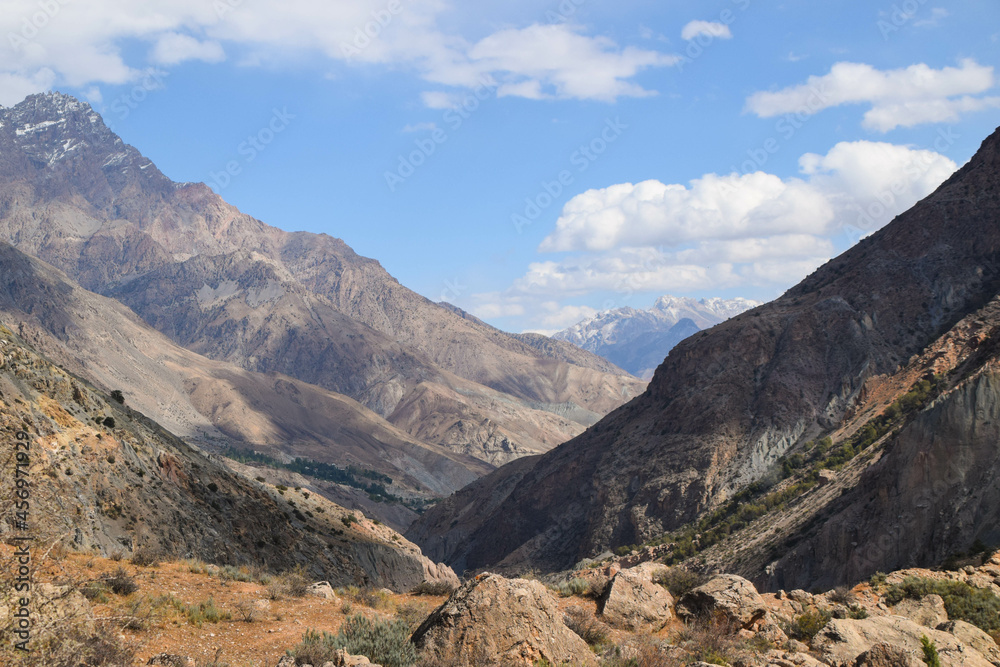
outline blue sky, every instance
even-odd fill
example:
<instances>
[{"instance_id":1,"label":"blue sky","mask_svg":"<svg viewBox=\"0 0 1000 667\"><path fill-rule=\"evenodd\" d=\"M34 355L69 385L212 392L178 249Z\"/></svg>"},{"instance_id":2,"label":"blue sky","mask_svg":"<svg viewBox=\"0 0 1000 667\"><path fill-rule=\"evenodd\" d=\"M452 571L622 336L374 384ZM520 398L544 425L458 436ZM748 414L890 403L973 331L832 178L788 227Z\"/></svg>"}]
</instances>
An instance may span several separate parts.
<instances>
[{"instance_id":1,"label":"blue sky","mask_svg":"<svg viewBox=\"0 0 1000 667\"><path fill-rule=\"evenodd\" d=\"M507 330L558 330L597 310L627 305L647 308L658 295L775 297L819 265L924 196L968 159L1000 122L1000 88L996 69L1000 47L1000 5L995 0L844 2L729 0L686 2L570 0L459 3L442 0L353 0L271 3L254 0L2 0L0 15L0 104L12 105L30 93L55 88L89 100L112 128L177 181L204 181L246 212L283 229L322 232L342 238L360 253L377 259L402 283L433 300L448 300Z\"/></svg>"}]
</instances>

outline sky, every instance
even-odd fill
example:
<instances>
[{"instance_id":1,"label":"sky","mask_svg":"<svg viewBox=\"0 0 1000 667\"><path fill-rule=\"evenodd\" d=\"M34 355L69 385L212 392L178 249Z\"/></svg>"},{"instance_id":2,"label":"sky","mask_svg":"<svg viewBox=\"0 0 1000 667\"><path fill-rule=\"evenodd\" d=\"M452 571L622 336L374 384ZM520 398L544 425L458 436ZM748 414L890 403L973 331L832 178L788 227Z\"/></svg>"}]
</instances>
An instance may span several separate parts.
<instances>
[{"instance_id":1,"label":"sky","mask_svg":"<svg viewBox=\"0 0 1000 667\"><path fill-rule=\"evenodd\" d=\"M279 228L331 234L378 261L401 283L435 301L448 301L505 330L555 332L601 310L626 306L648 308L659 295L771 299L932 191L968 159L1000 122L1000 4L994 0L845 0L840 2L739 0L512 0L457 3L446 0L144 0L0 0L0 105L12 106L31 93L58 89L90 102L110 127L176 181L204 182L245 212Z\"/></svg>"}]
</instances>

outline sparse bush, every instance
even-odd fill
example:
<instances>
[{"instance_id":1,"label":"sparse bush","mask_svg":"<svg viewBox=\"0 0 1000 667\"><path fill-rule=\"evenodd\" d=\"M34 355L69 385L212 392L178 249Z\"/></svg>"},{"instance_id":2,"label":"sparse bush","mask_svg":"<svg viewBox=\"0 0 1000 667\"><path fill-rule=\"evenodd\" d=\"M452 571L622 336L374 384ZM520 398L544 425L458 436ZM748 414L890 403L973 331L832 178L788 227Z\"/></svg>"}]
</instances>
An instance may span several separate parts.
<instances>
[{"instance_id":1,"label":"sparse bush","mask_svg":"<svg viewBox=\"0 0 1000 667\"><path fill-rule=\"evenodd\" d=\"M660 572L655 576L654 581L668 590L675 599L679 598L686 593L707 582L707 578L703 575L693 572L682 567L671 567Z\"/></svg>"},{"instance_id":2,"label":"sparse bush","mask_svg":"<svg viewBox=\"0 0 1000 667\"><path fill-rule=\"evenodd\" d=\"M893 607L905 598L918 599L931 594L936 594L942 597L949 618L953 620L962 620L970 623L989 633L1000 631L1000 599L987 589L976 589L964 582L949 580L937 580L915 577L907 577L901 584L891 586L885 595L886 603Z\"/></svg>"},{"instance_id":3,"label":"sparse bush","mask_svg":"<svg viewBox=\"0 0 1000 667\"><path fill-rule=\"evenodd\" d=\"M855 602L855 596L852 590L845 586L839 586L829 593L827 597L832 602L844 605L849 606Z\"/></svg>"},{"instance_id":4,"label":"sparse bush","mask_svg":"<svg viewBox=\"0 0 1000 667\"><path fill-rule=\"evenodd\" d=\"M342 522L345 526L350 527L354 523L358 521L355 515L351 514L348 514L340 518Z\"/></svg>"},{"instance_id":5,"label":"sparse bush","mask_svg":"<svg viewBox=\"0 0 1000 667\"><path fill-rule=\"evenodd\" d=\"M607 643L610 635L609 627L595 618L585 610L579 607L570 607L566 612L564 618L564 624L584 640L588 645L596 647Z\"/></svg>"},{"instance_id":6,"label":"sparse bush","mask_svg":"<svg viewBox=\"0 0 1000 667\"><path fill-rule=\"evenodd\" d=\"M217 623L222 620L230 620L232 617L231 613L216 606L213 597L196 605L192 605L186 608L185 612L189 623L200 628L205 622L212 623Z\"/></svg>"},{"instance_id":7,"label":"sparse bush","mask_svg":"<svg viewBox=\"0 0 1000 667\"><path fill-rule=\"evenodd\" d=\"M697 618L687 623L684 628L676 633L673 639L673 643L679 646L692 655L695 660L720 665L729 665L735 658L741 646L741 642L736 633L741 628L737 625L721 617L713 618Z\"/></svg>"},{"instance_id":8,"label":"sparse bush","mask_svg":"<svg viewBox=\"0 0 1000 667\"><path fill-rule=\"evenodd\" d=\"M234 607L238 617L245 623L252 623L259 617L260 609L253 600L246 599L242 599L235 604Z\"/></svg>"},{"instance_id":9,"label":"sparse bush","mask_svg":"<svg viewBox=\"0 0 1000 667\"><path fill-rule=\"evenodd\" d=\"M282 591L287 595L291 597L303 597L307 594L310 581L306 576L304 568L300 565L295 568L279 575L278 581Z\"/></svg>"},{"instance_id":10,"label":"sparse bush","mask_svg":"<svg viewBox=\"0 0 1000 667\"><path fill-rule=\"evenodd\" d=\"M408 667L418 661L414 645L409 642L410 631L406 623L402 621L370 620L359 614L346 619L339 632L335 635L325 632L321 634L313 630L308 630L301 641L291 652L298 664L320 665L332 660L333 653L339 649L345 649L349 654L366 656L375 663L388 667Z\"/></svg>"},{"instance_id":11,"label":"sparse bush","mask_svg":"<svg viewBox=\"0 0 1000 667\"><path fill-rule=\"evenodd\" d=\"M789 636L807 643L811 641L827 624L832 618L832 614L828 611L823 610L815 612L809 611L797 617L794 621L790 628Z\"/></svg>"},{"instance_id":12,"label":"sparse bush","mask_svg":"<svg viewBox=\"0 0 1000 667\"><path fill-rule=\"evenodd\" d=\"M161 562L159 556L151 550L146 548L140 548L135 550L130 560L135 565L141 567L152 567L157 565Z\"/></svg>"},{"instance_id":13,"label":"sparse bush","mask_svg":"<svg viewBox=\"0 0 1000 667\"><path fill-rule=\"evenodd\" d=\"M415 631L420 624L426 619L429 614L428 610L424 606L408 602L398 607L395 615L402 622L406 623L411 632Z\"/></svg>"},{"instance_id":14,"label":"sparse bush","mask_svg":"<svg viewBox=\"0 0 1000 667\"><path fill-rule=\"evenodd\" d=\"M238 567L227 565L219 569L219 577L222 582L235 581L244 582L248 582L252 581L252 577L248 569L244 567Z\"/></svg>"},{"instance_id":15,"label":"sparse bush","mask_svg":"<svg viewBox=\"0 0 1000 667\"><path fill-rule=\"evenodd\" d=\"M872 575L869 581L870 585L874 588L880 587L886 583L887 577L886 573L879 571Z\"/></svg>"},{"instance_id":16,"label":"sparse bush","mask_svg":"<svg viewBox=\"0 0 1000 667\"><path fill-rule=\"evenodd\" d=\"M115 594L121 596L127 596L137 591L139 587L132 576L122 566L118 566L113 572L105 574L102 578L102 582Z\"/></svg>"},{"instance_id":17,"label":"sparse bush","mask_svg":"<svg viewBox=\"0 0 1000 667\"><path fill-rule=\"evenodd\" d=\"M855 620L862 620L868 618L869 616L868 612L864 608L857 605L850 605L848 612L848 618Z\"/></svg>"},{"instance_id":18,"label":"sparse bush","mask_svg":"<svg viewBox=\"0 0 1000 667\"><path fill-rule=\"evenodd\" d=\"M105 581L92 581L86 583L80 587L80 591L90 602L101 604L106 603L110 600L107 595L109 588Z\"/></svg>"},{"instance_id":19,"label":"sparse bush","mask_svg":"<svg viewBox=\"0 0 1000 667\"><path fill-rule=\"evenodd\" d=\"M276 601L281 599L283 587L280 582L272 582L266 586L266 595L268 600Z\"/></svg>"},{"instance_id":20,"label":"sparse bush","mask_svg":"<svg viewBox=\"0 0 1000 667\"><path fill-rule=\"evenodd\" d=\"M592 594L590 582L582 578L575 578L568 581L562 582L554 588L555 592L562 597L569 597L574 596L585 597Z\"/></svg>"},{"instance_id":21,"label":"sparse bush","mask_svg":"<svg viewBox=\"0 0 1000 667\"><path fill-rule=\"evenodd\" d=\"M432 582L424 581L419 584L410 590L410 594L415 595L446 596L454 592L455 588L449 583L441 581L437 582Z\"/></svg>"}]
</instances>

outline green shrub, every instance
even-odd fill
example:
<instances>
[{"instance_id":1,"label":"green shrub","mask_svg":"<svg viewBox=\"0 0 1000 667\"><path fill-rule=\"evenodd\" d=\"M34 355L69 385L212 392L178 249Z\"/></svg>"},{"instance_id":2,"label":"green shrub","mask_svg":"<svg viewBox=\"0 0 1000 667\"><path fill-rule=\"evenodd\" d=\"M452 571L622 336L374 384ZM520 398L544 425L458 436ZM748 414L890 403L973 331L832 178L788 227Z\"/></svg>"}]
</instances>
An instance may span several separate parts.
<instances>
[{"instance_id":1,"label":"green shrub","mask_svg":"<svg viewBox=\"0 0 1000 667\"><path fill-rule=\"evenodd\" d=\"M921 635L921 644L924 655L923 659L928 667L941 667L941 663L935 643L925 635Z\"/></svg>"},{"instance_id":2,"label":"green shrub","mask_svg":"<svg viewBox=\"0 0 1000 667\"><path fill-rule=\"evenodd\" d=\"M105 574L102 578L102 582L115 594L124 597L136 592L139 588L134 579L122 566L118 566L113 572Z\"/></svg>"},{"instance_id":3,"label":"green shrub","mask_svg":"<svg viewBox=\"0 0 1000 667\"><path fill-rule=\"evenodd\" d=\"M892 606L907 598L918 599L931 594L936 594L943 598L948 617L952 620L962 620L970 623L989 633L1000 631L1000 599L988 590L975 588L963 582L950 580L937 580L915 577L907 577L901 584L891 586L885 595L886 603Z\"/></svg>"},{"instance_id":4,"label":"green shrub","mask_svg":"<svg viewBox=\"0 0 1000 667\"><path fill-rule=\"evenodd\" d=\"M572 580L560 583L555 590L562 597L569 597L573 596L584 597L592 594L590 582L582 578L573 578Z\"/></svg>"},{"instance_id":5,"label":"green shrub","mask_svg":"<svg viewBox=\"0 0 1000 667\"><path fill-rule=\"evenodd\" d=\"M872 575L869 582L872 587L876 588L885 584L887 579L887 574L883 572L879 571Z\"/></svg>"},{"instance_id":6,"label":"green shrub","mask_svg":"<svg viewBox=\"0 0 1000 667\"><path fill-rule=\"evenodd\" d=\"M347 618L338 633L334 635L325 631L321 634L311 629L306 631L301 642L289 652L296 658L297 664L321 665L332 660L334 652L339 649L345 649L349 654L366 656L375 663L388 667L408 667L418 661L414 645L409 642L410 629L405 621L370 620L359 614Z\"/></svg>"},{"instance_id":7,"label":"green shrub","mask_svg":"<svg viewBox=\"0 0 1000 667\"><path fill-rule=\"evenodd\" d=\"M832 614L829 611L823 610L815 612L807 612L796 618L791 628L791 635L795 638L808 643L823 629L832 618Z\"/></svg>"},{"instance_id":8,"label":"green shrub","mask_svg":"<svg viewBox=\"0 0 1000 667\"><path fill-rule=\"evenodd\" d=\"M441 581L437 582L432 582L424 581L419 584L409 591L411 595L422 595L441 596L450 595L454 592L455 588L449 583Z\"/></svg>"},{"instance_id":9,"label":"green shrub","mask_svg":"<svg viewBox=\"0 0 1000 667\"><path fill-rule=\"evenodd\" d=\"M201 627L204 622L217 623L222 620L231 620L231 613L222 609L217 607L213 599L209 599L196 605L189 606L185 611L187 617L190 624Z\"/></svg>"},{"instance_id":10,"label":"green shrub","mask_svg":"<svg viewBox=\"0 0 1000 667\"><path fill-rule=\"evenodd\" d=\"M655 576L654 582L666 588L676 600L686 593L707 582L707 577L682 567L673 567L664 570Z\"/></svg>"}]
</instances>

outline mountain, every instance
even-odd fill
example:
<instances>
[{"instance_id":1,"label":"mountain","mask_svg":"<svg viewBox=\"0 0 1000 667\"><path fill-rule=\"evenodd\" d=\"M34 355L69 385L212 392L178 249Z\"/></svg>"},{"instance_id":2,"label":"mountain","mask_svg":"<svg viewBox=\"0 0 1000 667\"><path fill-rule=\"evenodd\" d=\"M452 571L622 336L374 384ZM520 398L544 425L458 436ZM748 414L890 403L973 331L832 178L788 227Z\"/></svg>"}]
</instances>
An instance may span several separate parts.
<instances>
[{"instance_id":1,"label":"mountain","mask_svg":"<svg viewBox=\"0 0 1000 667\"><path fill-rule=\"evenodd\" d=\"M545 342L510 335L433 303L400 285L376 261L358 256L343 241L324 235L280 231L236 210L202 184L171 182L153 163L110 131L92 107L66 95L34 95L14 107L0 110L0 238L59 269L83 288L118 300L174 342L205 357L257 373L277 373L352 398L413 438L493 466L521 456L545 451L575 435L644 388L642 383L603 359L561 342Z\"/></svg>"},{"instance_id":2,"label":"mountain","mask_svg":"<svg viewBox=\"0 0 1000 667\"><path fill-rule=\"evenodd\" d=\"M106 555L144 552L162 557L197 558L221 564L260 564L276 572L302 566L312 576L346 584L386 586L401 590L446 574L392 530L362 518L346 519L348 511L320 498L298 498L298 506L283 497L284 490L236 474L220 462L179 440L153 421L47 359L5 325L0 325L0 425L10 442L0 464L5 478L30 480L21 516L9 512L0 527L6 539L29 535L40 555L61 539L63 547ZM14 483L0 493L5 505L13 508Z\"/></svg>"},{"instance_id":3,"label":"mountain","mask_svg":"<svg viewBox=\"0 0 1000 667\"><path fill-rule=\"evenodd\" d=\"M473 457L415 439L354 400L288 376L251 372L229 363L210 360L175 344L117 301L84 290L58 270L0 242L0 271L6 280L0 287L0 318L49 358L107 392L122 391L129 405L187 441L201 443L223 451L255 452L285 464L298 457L312 462L354 467L389 479L388 492L409 501L424 501L448 494L489 471L493 467ZM400 504L371 503L364 476L333 483L328 479L312 477L292 485L307 487L351 508L360 509L402 529L417 515ZM277 482L282 478L272 467L253 473Z\"/></svg>"},{"instance_id":4,"label":"mountain","mask_svg":"<svg viewBox=\"0 0 1000 667\"><path fill-rule=\"evenodd\" d=\"M602 357L638 377L650 380L654 371L675 345L698 331L712 326L760 305L760 302L739 298L727 300L717 298L699 299L668 296L658 298L651 309L643 310L626 307L600 312L552 336L556 340L566 341Z\"/></svg>"},{"instance_id":5,"label":"mountain","mask_svg":"<svg viewBox=\"0 0 1000 667\"><path fill-rule=\"evenodd\" d=\"M681 341L658 368L647 391L570 442L540 456L503 467L440 503L407 532L429 555L464 569L561 569L611 548L662 543L672 559L739 571L772 585L840 583L911 558L930 565L941 553L966 551L975 539L995 539L997 467L992 396L998 359L991 337L996 323L985 308L1000 292L1000 130L986 140L975 156L931 195L773 301ZM966 349L968 364L961 363L958 349Z\"/></svg>"}]
</instances>

